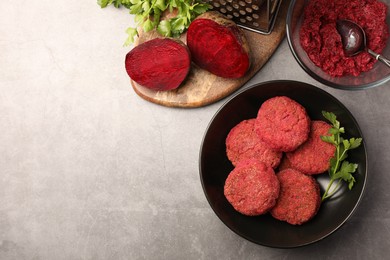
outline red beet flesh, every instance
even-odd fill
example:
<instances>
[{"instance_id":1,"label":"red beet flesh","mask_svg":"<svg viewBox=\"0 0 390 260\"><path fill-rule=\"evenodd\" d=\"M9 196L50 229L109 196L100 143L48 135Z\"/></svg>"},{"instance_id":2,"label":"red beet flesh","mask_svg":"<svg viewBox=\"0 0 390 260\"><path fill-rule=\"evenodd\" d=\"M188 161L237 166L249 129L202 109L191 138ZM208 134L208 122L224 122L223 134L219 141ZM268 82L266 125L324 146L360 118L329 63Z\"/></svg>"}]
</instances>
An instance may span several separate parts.
<instances>
[{"instance_id":1,"label":"red beet flesh","mask_svg":"<svg viewBox=\"0 0 390 260\"><path fill-rule=\"evenodd\" d=\"M191 61L190 53L187 47L181 41L168 38L157 38L143 43L133 48L126 56L125 64L126 70L131 79L137 83L147 88L159 91L171 90L179 87L186 77L190 69Z\"/></svg>"},{"instance_id":2,"label":"red beet flesh","mask_svg":"<svg viewBox=\"0 0 390 260\"><path fill-rule=\"evenodd\" d=\"M202 68L218 76L226 78L238 78L244 76L250 66L249 51L249 47L243 34L236 24L218 15L214 19L214 14L209 15L205 14L209 16L200 16L192 22L187 31L187 45L190 50L193 62Z\"/></svg>"}]
</instances>

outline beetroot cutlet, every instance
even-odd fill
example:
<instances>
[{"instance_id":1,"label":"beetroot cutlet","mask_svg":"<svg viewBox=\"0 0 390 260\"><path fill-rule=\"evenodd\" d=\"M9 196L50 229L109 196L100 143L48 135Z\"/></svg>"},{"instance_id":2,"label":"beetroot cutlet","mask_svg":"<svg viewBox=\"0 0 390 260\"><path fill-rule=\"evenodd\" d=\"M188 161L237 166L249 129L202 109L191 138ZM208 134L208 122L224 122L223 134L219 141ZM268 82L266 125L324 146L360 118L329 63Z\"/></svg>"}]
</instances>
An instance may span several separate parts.
<instances>
[{"instance_id":1,"label":"beetroot cutlet","mask_svg":"<svg viewBox=\"0 0 390 260\"><path fill-rule=\"evenodd\" d=\"M280 194L276 204L271 210L270 212L273 217L279 220L287 222L294 225L300 225L312 219L317 213L321 203L320 190L318 182L312 176L306 175L294 169L286 169L276 174L280 184Z\"/></svg>"},{"instance_id":2,"label":"beetroot cutlet","mask_svg":"<svg viewBox=\"0 0 390 260\"><path fill-rule=\"evenodd\" d=\"M227 156L234 166L241 160L253 158L265 163L275 169L279 164L282 156L282 152L277 152L273 150L265 143L261 140L255 131L254 127L256 119L251 119L242 121L234 127L230 131L226 139L226 150Z\"/></svg>"},{"instance_id":3,"label":"beetroot cutlet","mask_svg":"<svg viewBox=\"0 0 390 260\"><path fill-rule=\"evenodd\" d=\"M261 139L269 145L273 149L278 151L287 152L295 150L300 145L306 141L308 137L310 129L310 119L304 107L290 98L285 96L276 96L265 101L261 106L258 112L255 127L256 131Z\"/></svg>"},{"instance_id":4,"label":"beetroot cutlet","mask_svg":"<svg viewBox=\"0 0 390 260\"><path fill-rule=\"evenodd\" d=\"M323 121L317 120L311 122L311 129L309 139L296 150L285 154L286 155L292 167L304 173L309 175L322 173L328 170L330 166L330 160L334 155L336 148L334 145L321 140L321 136L330 135L328 131L332 127L327 123Z\"/></svg>"},{"instance_id":5,"label":"beetroot cutlet","mask_svg":"<svg viewBox=\"0 0 390 260\"><path fill-rule=\"evenodd\" d=\"M265 164L256 160L250 159L241 161L238 164L230 173L225 181L224 190L224 195L235 210L245 215L252 216L260 215L266 213L274 206L279 195L280 187L279 182L272 167L268 166Z\"/></svg>"}]
</instances>

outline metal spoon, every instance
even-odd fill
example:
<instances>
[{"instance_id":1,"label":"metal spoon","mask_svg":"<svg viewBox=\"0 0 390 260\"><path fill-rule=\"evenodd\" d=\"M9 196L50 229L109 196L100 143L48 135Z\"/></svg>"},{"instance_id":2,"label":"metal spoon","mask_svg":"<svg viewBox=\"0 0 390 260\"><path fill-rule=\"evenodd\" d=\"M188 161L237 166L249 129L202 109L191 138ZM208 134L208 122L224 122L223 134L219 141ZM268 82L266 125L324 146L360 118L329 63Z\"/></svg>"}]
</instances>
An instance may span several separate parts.
<instances>
[{"instance_id":1,"label":"metal spoon","mask_svg":"<svg viewBox=\"0 0 390 260\"><path fill-rule=\"evenodd\" d=\"M337 20L336 24L336 28L341 37L345 54L348 56L353 56L359 53L364 50L365 50L371 55L388 66L390 67L390 61L381 55L367 48L366 41L366 36L364 30L356 23L349 20Z\"/></svg>"}]
</instances>

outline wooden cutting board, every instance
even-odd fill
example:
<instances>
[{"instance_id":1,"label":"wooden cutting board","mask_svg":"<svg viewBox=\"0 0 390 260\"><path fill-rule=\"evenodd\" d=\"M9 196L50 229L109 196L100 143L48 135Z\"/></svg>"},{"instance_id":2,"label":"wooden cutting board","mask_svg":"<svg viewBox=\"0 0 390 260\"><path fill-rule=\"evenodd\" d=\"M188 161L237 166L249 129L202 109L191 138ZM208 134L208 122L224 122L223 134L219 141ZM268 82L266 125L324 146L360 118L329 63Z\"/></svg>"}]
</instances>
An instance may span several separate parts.
<instances>
[{"instance_id":1,"label":"wooden cutting board","mask_svg":"<svg viewBox=\"0 0 390 260\"><path fill-rule=\"evenodd\" d=\"M268 35L261 34L245 30L244 31L251 50L251 67L246 75L239 79L227 79L216 76L198 67L192 63L189 74L180 87L174 90L166 91L157 91L151 90L140 85L133 81L131 83L134 90L140 97L148 101L161 105L171 107L184 107L188 108L201 107L215 102L231 94L240 88L259 71L272 55L285 36L286 30L286 18L289 1L283 0L280 7L272 33ZM144 42L160 36L154 31L146 33L141 33L135 45L136 46ZM181 40L185 42L186 36L182 35Z\"/></svg>"}]
</instances>

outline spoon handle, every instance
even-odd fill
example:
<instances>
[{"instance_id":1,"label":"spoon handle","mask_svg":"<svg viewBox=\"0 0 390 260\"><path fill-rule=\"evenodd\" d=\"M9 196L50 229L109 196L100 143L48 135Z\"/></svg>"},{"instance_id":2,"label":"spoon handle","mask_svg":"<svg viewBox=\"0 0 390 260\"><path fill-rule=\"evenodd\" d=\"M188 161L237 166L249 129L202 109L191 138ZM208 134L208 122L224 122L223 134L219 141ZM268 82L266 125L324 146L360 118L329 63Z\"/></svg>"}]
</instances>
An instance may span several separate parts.
<instances>
[{"instance_id":1,"label":"spoon handle","mask_svg":"<svg viewBox=\"0 0 390 260\"><path fill-rule=\"evenodd\" d=\"M370 54L378 60L382 62L389 67L390 67L390 60L389 60L381 55L369 49L367 50L369 54Z\"/></svg>"}]
</instances>

